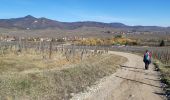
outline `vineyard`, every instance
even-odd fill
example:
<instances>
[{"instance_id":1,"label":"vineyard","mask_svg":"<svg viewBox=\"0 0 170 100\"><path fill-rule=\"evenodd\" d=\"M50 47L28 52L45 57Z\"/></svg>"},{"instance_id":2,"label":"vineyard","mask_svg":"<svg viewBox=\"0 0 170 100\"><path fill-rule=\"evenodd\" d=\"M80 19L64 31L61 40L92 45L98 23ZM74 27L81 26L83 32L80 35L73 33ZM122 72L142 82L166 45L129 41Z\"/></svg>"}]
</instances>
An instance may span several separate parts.
<instances>
[{"instance_id":1,"label":"vineyard","mask_svg":"<svg viewBox=\"0 0 170 100\"><path fill-rule=\"evenodd\" d=\"M94 84L98 80L106 76L108 76L114 73L121 63L125 62L126 58L118 56L112 54L112 55L108 54L108 48L104 48L84 46L67 45L56 42L51 41L47 42L42 42L38 41L38 42L25 41L7 42L1 41L0 46L0 100L10 100L8 99L20 100L27 99L34 100L32 99L50 100L54 98L58 100L71 98L74 94L83 91L88 87Z\"/></svg>"},{"instance_id":2,"label":"vineyard","mask_svg":"<svg viewBox=\"0 0 170 100\"><path fill-rule=\"evenodd\" d=\"M155 59L159 60L163 63L166 64L170 64L170 47L148 47L142 46L144 47L140 46L122 46L124 47L118 46L114 46L110 47L110 50L112 50L126 52L138 53L141 54L139 55L144 54L145 51L148 50L152 53L152 57Z\"/></svg>"},{"instance_id":3,"label":"vineyard","mask_svg":"<svg viewBox=\"0 0 170 100\"><path fill-rule=\"evenodd\" d=\"M77 47L73 45L67 46L63 44L56 42L53 41L45 42L40 41L36 42L31 41L27 42L23 41L17 41L15 42L1 42L0 45L0 70L1 68L0 73L8 71L12 69L17 71L22 72L26 71L28 69L32 71L32 70L36 71L34 70L40 71L38 70L49 69L54 68L58 70L65 68L69 68L68 65L70 65L77 64L86 60L97 56L101 56L108 53L108 49L104 49L100 50L97 48L90 49L86 47Z\"/></svg>"},{"instance_id":4,"label":"vineyard","mask_svg":"<svg viewBox=\"0 0 170 100\"><path fill-rule=\"evenodd\" d=\"M15 55L30 54L37 55L41 57L39 58L46 59L54 59L58 55L62 55L67 61L71 61L74 62L74 59L82 60L93 55L106 53L109 51L105 49L101 50L97 50L97 48L93 50L93 52L85 47L81 47L77 48L77 47L73 45L68 47L63 44L62 44L59 42L52 42L54 41L47 42L43 42L39 41L35 42L31 41L32 42L20 41L16 41L12 42L0 42L0 55L3 56L11 54Z\"/></svg>"},{"instance_id":5,"label":"vineyard","mask_svg":"<svg viewBox=\"0 0 170 100\"><path fill-rule=\"evenodd\" d=\"M106 76L108 76L114 73L121 63L122 63L128 60L123 57L118 56L111 54L107 54L110 50L126 52L140 53L140 55L144 53L146 49L151 50L153 58L157 59L168 65L170 62L169 56L170 50L169 52L169 47L149 47L127 46L89 46L73 45L65 43L54 41L19 41L11 41L13 42L1 41L0 44L0 99L14 99L21 100L24 98L33 99L37 99L39 98L43 100L55 98L59 99L68 99L72 97L76 93L83 91L88 87L94 84L98 80Z\"/></svg>"},{"instance_id":6,"label":"vineyard","mask_svg":"<svg viewBox=\"0 0 170 100\"><path fill-rule=\"evenodd\" d=\"M80 45L79 43L78 46L76 41L75 45L66 45L61 43L63 42L51 41L40 41L40 40L35 42L33 41L21 41L23 40L8 42L1 41L0 44L0 55L3 56L7 54L13 54L17 55L22 54L31 54L40 56L40 58L45 59L56 59L57 55L62 55L65 60L73 62L77 60L81 60L91 56L92 55L99 54L108 53L109 50L121 51L126 52L134 52L143 54L146 50L147 50L151 51L152 55L152 57L159 60L163 63L168 64L170 63L170 47L154 47L136 46L110 46L104 45L106 46L99 46L101 45L100 42L104 41L105 42L107 43L109 41L100 40L90 39L86 41L84 41L83 40L83 44ZM96 43L100 43L98 44L100 45L96 45ZM111 43L112 44L110 40L109 43ZM87 42L89 43L86 44L86 42ZM82 42L81 40L80 44ZM122 42L123 41L119 42L122 43ZM93 52L91 51L92 49L93 51ZM127 40L122 40L125 41ZM94 46L92 45L95 44ZM84 45L85 42L85 46Z\"/></svg>"}]
</instances>

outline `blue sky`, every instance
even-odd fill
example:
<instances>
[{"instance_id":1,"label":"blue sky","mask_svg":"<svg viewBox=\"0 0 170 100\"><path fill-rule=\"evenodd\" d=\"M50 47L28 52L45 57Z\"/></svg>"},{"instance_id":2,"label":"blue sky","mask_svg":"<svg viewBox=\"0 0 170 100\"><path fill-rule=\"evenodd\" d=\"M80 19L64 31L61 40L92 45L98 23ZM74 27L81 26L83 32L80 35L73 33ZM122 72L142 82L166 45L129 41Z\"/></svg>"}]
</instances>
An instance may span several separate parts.
<instances>
[{"instance_id":1,"label":"blue sky","mask_svg":"<svg viewBox=\"0 0 170 100\"><path fill-rule=\"evenodd\" d=\"M28 15L32 15L36 17L44 17L60 21L68 22L83 21L93 21L108 22L106 23L113 22L120 22L129 25L149 25L166 26L170 26L170 0L0 0L0 17L1 19L12 18L20 17Z\"/></svg>"}]
</instances>

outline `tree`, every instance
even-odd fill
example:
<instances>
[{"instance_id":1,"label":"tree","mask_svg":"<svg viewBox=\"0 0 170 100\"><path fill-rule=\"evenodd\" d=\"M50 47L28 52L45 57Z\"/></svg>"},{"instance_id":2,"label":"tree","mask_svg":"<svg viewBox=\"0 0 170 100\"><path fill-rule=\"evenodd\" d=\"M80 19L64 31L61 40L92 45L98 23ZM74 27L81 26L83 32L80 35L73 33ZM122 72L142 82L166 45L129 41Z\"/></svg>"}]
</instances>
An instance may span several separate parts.
<instances>
[{"instance_id":1,"label":"tree","mask_svg":"<svg viewBox=\"0 0 170 100\"><path fill-rule=\"evenodd\" d=\"M163 39L160 43L160 46L165 46L165 41Z\"/></svg>"},{"instance_id":2,"label":"tree","mask_svg":"<svg viewBox=\"0 0 170 100\"><path fill-rule=\"evenodd\" d=\"M116 35L115 38L122 38L122 35Z\"/></svg>"}]
</instances>

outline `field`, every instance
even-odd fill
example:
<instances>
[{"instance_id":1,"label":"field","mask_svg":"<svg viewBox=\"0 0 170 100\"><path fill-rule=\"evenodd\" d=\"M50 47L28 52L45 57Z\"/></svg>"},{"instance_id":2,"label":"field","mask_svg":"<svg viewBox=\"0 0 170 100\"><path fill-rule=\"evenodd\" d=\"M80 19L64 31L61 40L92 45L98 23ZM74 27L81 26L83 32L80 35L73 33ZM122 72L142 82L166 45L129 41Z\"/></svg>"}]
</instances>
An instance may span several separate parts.
<instances>
[{"instance_id":1,"label":"field","mask_svg":"<svg viewBox=\"0 0 170 100\"><path fill-rule=\"evenodd\" d=\"M40 49L40 43L27 43L27 44L16 42L18 43L1 43L0 62L0 99L3 100L34 100L40 99L43 100L55 100L68 99L72 97L76 93L84 91L90 86L103 77L108 76L114 73L121 63L125 62L127 59L119 56L107 54L107 50L100 50L96 49L92 50L82 47L78 48L73 46L69 47L64 47L63 45L55 43L51 44L52 43L41 43L44 44Z\"/></svg>"},{"instance_id":2,"label":"field","mask_svg":"<svg viewBox=\"0 0 170 100\"><path fill-rule=\"evenodd\" d=\"M146 49L151 50L153 58L158 60L166 66L170 64L170 50L168 46L162 47L156 47L156 45L151 47L147 46L142 46L138 45L136 46L124 45L125 43L121 44L109 45L80 45L72 44L75 42L69 41L62 42L54 41L32 41L24 40L20 39L17 41L1 41L0 44L0 99L5 100L21 100L26 99L31 100L35 100L39 99L44 100L56 100L67 99L71 98L75 94L81 92L86 91L86 89L95 84L99 80L114 73L119 66L121 64L127 61L127 59L123 57L111 54L107 54L109 50L136 53L142 56ZM165 80L169 81L169 72L165 66L161 74ZM107 44L106 38L100 40ZM127 42L126 36L121 41ZM88 41L94 40L99 40L96 38L92 38ZM114 40L117 44L120 41ZM134 37L132 39L139 40ZM140 37L141 40L145 37ZM157 41L157 45L159 44Z\"/></svg>"},{"instance_id":3,"label":"field","mask_svg":"<svg viewBox=\"0 0 170 100\"><path fill-rule=\"evenodd\" d=\"M155 33L151 34L130 34L126 36L129 38L130 38L138 40L138 45L141 46L149 46L154 47L152 46L156 47L159 46L161 41L164 40L165 41L165 45L168 46L170 46L170 34L165 34L161 33L157 34L159 33Z\"/></svg>"},{"instance_id":4,"label":"field","mask_svg":"<svg viewBox=\"0 0 170 100\"><path fill-rule=\"evenodd\" d=\"M82 27L77 29L71 30L70 30L55 28L40 29L34 30L22 30L13 28L11 29L0 28L0 34L5 35L15 36L19 37L17 36L26 37L51 37L49 38L56 37L60 37L58 38L67 37L72 37L76 36L81 37L109 37L115 35L111 33L104 33L107 31L113 31L113 33L116 29L109 28L105 28L91 27Z\"/></svg>"}]
</instances>

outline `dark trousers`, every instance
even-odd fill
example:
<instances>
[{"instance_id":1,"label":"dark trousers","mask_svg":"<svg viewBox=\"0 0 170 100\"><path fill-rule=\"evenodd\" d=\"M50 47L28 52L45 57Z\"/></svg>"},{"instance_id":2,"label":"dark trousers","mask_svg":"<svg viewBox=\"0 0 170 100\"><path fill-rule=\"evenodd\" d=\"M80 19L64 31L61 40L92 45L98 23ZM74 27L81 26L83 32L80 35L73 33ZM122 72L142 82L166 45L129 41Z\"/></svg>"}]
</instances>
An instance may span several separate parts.
<instances>
[{"instance_id":1,"label":"dark trousers","mask_svg":"<svg viewBox=\"0 0 170 100\"><path fill-rule=\"evenodd\" d=\"M150 61L149 63L149 61L145 61L145 69L148 70L149 68Z\"/></svg>"}]
</instances>

